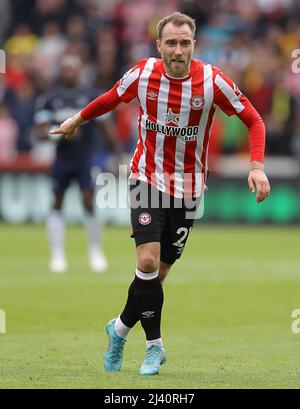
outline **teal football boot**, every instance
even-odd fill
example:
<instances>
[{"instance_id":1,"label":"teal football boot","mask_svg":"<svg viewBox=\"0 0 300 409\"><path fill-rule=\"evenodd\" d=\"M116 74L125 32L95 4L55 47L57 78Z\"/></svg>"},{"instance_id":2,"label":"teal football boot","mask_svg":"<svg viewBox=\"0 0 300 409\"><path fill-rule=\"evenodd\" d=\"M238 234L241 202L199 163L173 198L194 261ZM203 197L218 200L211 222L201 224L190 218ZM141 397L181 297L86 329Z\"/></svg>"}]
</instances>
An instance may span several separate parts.
<instances>
[{"instance_id":1,"label":"teal football boot","mask_svg":"<svg viewBox=\"0 0 300 409\"><path fill-rule=\"evenodd\" d=\"M146 355L145 359L139 371L140 375L153 375L158 374L160 365L166 363L166 354L164 348L158 345L151 345L151 346L147 348Z\"/></svg>"},{"instance_id":2,"label":"teal football boot","mask_svg":"<svg viewBox=\"0 0 300 409\"><path fill-rule=\"evenodd\" d=\"M104 364L104 368L108 371L113 372L121 370L123 355L124 346L126 341L126 338L119 337L116 333L114 328L116 319L111 319L113 320L109 321L105 327L105 330L108 337L108 347L103 360Z\"/></svg>"}]
</instances>

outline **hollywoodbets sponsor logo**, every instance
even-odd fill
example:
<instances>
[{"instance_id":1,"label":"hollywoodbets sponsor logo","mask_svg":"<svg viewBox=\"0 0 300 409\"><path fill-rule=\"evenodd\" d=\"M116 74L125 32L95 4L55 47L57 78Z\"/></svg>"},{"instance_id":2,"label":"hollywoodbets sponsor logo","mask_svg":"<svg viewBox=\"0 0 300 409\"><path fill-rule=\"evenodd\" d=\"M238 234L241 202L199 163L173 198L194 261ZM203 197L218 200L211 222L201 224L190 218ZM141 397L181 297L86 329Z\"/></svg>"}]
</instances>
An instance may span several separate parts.
<instances>
[{"instance_id":1,"label":"hollywoodbets sponsor logo","mask_svg":"<svg viewBox=\"0 0 300 409\"><path fill-rule=\"evenodd\" d=\"M161 133L168 136L178 137L182 137L186 141L193 141L197 140L197 136L199 132L199 126L176 127L172 126L164 125L160 125L151 121L147 120L145 125L147 130L150 130L156 132Z\"/></svg>"}]
</instances>

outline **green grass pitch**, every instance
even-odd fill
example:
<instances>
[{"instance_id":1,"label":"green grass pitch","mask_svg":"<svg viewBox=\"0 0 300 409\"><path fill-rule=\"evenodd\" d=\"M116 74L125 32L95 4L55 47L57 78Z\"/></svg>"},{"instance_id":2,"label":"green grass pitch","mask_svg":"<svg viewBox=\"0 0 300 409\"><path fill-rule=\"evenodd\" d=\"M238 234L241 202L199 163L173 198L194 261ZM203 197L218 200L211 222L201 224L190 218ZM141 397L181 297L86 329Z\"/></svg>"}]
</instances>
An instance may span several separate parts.
<instances>
[{"instance_id":1,"label":"green grass pitch","mask_svg":"<svg viewBox=\"0 0 300 409\"><path fill-rule=\"evenodd\" d=\"M161 367L159 376L141 377L137 373L144 356L145 348L144 336L139 324L130 332L126 346L122 372L106 373L102 366L102 358L107 342L103 327L108 320L118 314L124 305L128 285L132 279L135 265L134 244L129 237L129 229L106 227L104 245L110 264L105 274L92 274L87 265L85 232L80 226L67 229L67 252L70 268L66 274L52 274L47 270L48 254L46 235L43 226L9 226L2 224L0 228L1 243L0 252L0 308L6 312L6 334L0 334L0 388L178 388L300 388L300 335L292 332L292 310L300 308L300 267L299 228L271 227L226 227L202 225L193 230L182 259L176 264L164 286L165 300L163 315L162 334L168 358L167 365Z\"/></svg>"}]
</instances>

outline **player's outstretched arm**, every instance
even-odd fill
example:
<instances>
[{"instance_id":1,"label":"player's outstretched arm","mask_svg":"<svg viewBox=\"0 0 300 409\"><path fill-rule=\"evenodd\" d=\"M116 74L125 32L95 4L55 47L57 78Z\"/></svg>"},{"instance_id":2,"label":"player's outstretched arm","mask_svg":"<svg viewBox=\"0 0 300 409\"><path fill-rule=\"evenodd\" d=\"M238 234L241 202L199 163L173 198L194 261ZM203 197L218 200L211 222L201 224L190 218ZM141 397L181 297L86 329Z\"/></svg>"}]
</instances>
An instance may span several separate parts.
<instances>
[{"instance_id":1,"label":"player's outstretched arm","mask_svg":"<svg viewBox=\"0 0 300 409\"><path fill-rule=\"evenodd\" d=\"M80 113L76 113L73 117L69 118L62 123L58 128L50 131L49 134L53 135L58 134L63 134L65 138L70 139L74 137L78 128L84 123L87 122L81 117Z\"/></svg>"},{"instance_id":2,"label":"player's outstretched arm","mask_svg":"<svg viewBox=\"0 0 300 409\"><path fill-rule=\"evenodd\" d=\"M256 161L252 161L251 163L251 167L248 178L248 182L249 188L251 193L256 193L256 201L259 203L266 199L265 198L269 196L270 192L270 185L267 177L264 171L264 167L262 163Z\"/></svg>"}]
</instances>

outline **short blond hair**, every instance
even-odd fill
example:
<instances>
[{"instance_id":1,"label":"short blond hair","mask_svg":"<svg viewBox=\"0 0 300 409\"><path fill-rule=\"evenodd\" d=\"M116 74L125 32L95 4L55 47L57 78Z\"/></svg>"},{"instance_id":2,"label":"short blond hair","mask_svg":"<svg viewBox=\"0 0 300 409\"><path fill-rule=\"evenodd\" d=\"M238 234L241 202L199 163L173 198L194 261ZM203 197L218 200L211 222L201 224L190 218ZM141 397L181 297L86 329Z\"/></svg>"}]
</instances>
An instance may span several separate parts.
<instances>
[{"instance_id":1,"label":"short blond hair","mask_svg":"<svg viewBox=\"0 0 300 409\"><path fill-rule=\"evenodd\" d=\"M179 27L185 24L189 25L190 28L192 33L193 37L195 36L196 28L195 20L193 19L189 16L183 13L179 12L175 12L170 15L163 18L158 22L157 27L157 31L158 39L160 39L161 41L163 29L165 25L171 22L174 26Z\"/></svg>"}]
</instances>

